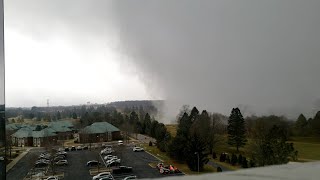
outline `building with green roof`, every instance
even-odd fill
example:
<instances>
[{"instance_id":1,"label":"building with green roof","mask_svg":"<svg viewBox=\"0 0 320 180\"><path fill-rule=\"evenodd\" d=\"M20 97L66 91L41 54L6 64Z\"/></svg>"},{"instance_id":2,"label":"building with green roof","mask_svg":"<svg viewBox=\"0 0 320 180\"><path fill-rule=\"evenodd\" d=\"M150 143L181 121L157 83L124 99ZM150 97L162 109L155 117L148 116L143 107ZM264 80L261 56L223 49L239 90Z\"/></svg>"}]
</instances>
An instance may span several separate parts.
<instances>
[{"instance_id":1,"label":"building with green roof","mask_svg":"<svg viewBox=\"0 0 320 180\"><path fill-rule=\"evenodd\" d=\"M44 146L49 143L54 144L56 144L57 140L57 134L50 128L46 128L39 131L36 131L32 128L26 127L22 127L24 128L21 128L13 134L11 136L13 145L18 146Z\"/></svg>"},{"instance_id":2,"label":"building with green roof","mask_svg":"<svg viewBox=\"0 0 320 180\"><path fill-rule=\"evenodd\" d=\"M80 143L89 143L104 142L108 141L117 140L121 138L120 130L118 128L107 122L96 122L91 125L86 127L79 132L79 139Z\"/></svg>"},{"instance_id":3,"label":"building with green roof","mask_svg":"<svg viewBox=\"0 0 320 180\"><path fill-rule=\"evenodd\" d=\"M62 121L58 121L52 122L47 126L52 129L57 135L58 140L66 140L71 139L73 138L74 130L74 126L70 121L64 120L60 120Z\"/></svg>"}]
</instances>

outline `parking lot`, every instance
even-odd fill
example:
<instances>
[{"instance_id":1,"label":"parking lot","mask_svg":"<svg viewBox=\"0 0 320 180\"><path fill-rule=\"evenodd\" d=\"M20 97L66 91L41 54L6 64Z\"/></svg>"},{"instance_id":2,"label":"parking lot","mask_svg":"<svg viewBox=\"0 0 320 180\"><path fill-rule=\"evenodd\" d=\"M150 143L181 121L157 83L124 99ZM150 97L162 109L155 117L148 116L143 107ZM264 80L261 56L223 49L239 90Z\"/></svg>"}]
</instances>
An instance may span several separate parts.
<instances>
[{"instance_id":1,"label":"parking lot","mask_svg":"<svg viewBox=\"0 0 320 180\"><path fill-rule=\"evenodd\" d=\"M153 168L148 164L152 163L156 163L160 161L146 152L133 152L132 147L124 146L117 146L117 145L112 148L115 150L114 155L121 159L121 165L125 166L129 166L133 168L132 173L128 174L114 175L114 179L122 179L129 175L135 175L138 179L145 178L154 178L167 177L168 175L161 175L157 169ZM93 179L89 172L90 168L86 166L86 163L91 160L98 160L102 162L104 156L100 156L99 152L102 149L95 149L93 150L88 150L68 151L67 154L68 165L66 166L56 167L56 170L64 173L64 179L68 180L79 179ZM32 150L22 159L8 172L7 179L12 180L23 179L27 174L33 166L32 161L36 161L35 157L38 157L45 150ZM101 164L104 166L104 163Z\"/></svg>"}]
</instances>

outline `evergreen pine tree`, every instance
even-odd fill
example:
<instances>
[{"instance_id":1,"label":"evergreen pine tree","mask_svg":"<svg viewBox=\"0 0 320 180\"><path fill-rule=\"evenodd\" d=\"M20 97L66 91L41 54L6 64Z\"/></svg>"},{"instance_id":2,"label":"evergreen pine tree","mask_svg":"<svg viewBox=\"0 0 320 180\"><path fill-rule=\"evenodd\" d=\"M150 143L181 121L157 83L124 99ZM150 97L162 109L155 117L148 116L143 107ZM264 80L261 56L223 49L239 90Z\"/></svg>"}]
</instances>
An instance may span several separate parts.
<instances>
[{"instance_id":1,"label":"evergreen pine tree","mask_svg":"<svg viewBox=\"0 0 320 180\"><path fill-rule=\"evenodd\" d=\"M247 141L246 136L245 122L243 117L239 109L240 108L233 108L230 116L228 122L228 128L227 126L228 134L228 144L236 147L237 151L238 152L239 152L239 148L244 146L245 145Z\"/></svg>"}]
</instances>

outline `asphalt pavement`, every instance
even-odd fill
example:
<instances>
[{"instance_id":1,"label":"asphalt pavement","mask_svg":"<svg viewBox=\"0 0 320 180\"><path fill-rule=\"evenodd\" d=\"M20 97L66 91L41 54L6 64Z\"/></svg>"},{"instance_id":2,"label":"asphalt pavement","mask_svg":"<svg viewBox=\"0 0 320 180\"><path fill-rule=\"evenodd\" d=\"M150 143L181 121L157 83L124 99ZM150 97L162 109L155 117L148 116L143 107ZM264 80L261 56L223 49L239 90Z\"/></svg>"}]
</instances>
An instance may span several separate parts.
<instances>
[{"instance_id":1,"label":"asphalt pavement","mask_svg":"<svg viewBox=\"0 0 320 180\"><path fill-rule=\"evenodd\" d=\"M114 145L114 151L115 149L114 155L118 156L121 160L121 165L133 167L133 172L129 174L123 174L115 176L115 180L122 179L129 175L136 175L139 179L146 178L156 178L167 177L170 175L164 175L160 174L158 170L154 168L149 165L151 163L156 163L160 161L146 152L133 152L132 148L125 145L121 146ZM64 172L64 180L88 180L93 178L89 173L89 169L86 165L87 162L91 160L97 160L102 161L100 154L99 156L100 149L96 149L91 151L89 150L69 151L67 155L68 166L57 167L57 171ZM22 180L32 168L37 158L45 149L32 149L19 161L9 171L7 175L7 180ZM182 175L180 174L173 174L176 175Z\"/></svg>"},{"instance_id":2,"label":"asphalt pavement","mask_svg":"<svg viewBox=\"0 0 320 180\"><path fill-rule=\"evenodd\" d=\"M35 161L39 155L43 152L44 152L44 149L31 149L28 153L13 166L7 173L7 180L21 180L26 176L29 171L33 166Z\"/></svg>"}]
</instances>

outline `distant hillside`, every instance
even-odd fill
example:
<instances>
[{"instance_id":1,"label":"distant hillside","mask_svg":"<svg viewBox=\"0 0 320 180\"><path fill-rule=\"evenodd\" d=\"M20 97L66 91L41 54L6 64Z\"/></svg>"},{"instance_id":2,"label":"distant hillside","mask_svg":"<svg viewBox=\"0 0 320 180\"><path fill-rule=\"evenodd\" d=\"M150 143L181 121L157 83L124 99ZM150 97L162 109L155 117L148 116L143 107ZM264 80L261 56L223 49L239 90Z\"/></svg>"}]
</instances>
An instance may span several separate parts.
<instances>
[{"instance_id":1,"label":"distant hillside","mask_svg":"<svg viewBox=\"0 0 320 180\"><path fill-rule=\"evenodd\" d=\"M24 108L6 107L5 109L6 113L6 117L10 118L14 118L20 116L24 118L31 119L36 118L41 119L46 118L50 119L55 118L52 116L57 116L56 118L60 117L62 118L71 117L74 112L78 117L82 115L87 111L98 111L104 109L111 112L115 109L121 112L126 113L131 113L133 110L140 114L148 113L154 117L158 117L164 105L164 101L160 100L135 100L133 101L120 101L112 102L104 104L90 104L82 105L62 106L40 107L34 106L30 108ZM45 117L49 115L50 117ZM57 114L59 111L59 115Z\"/></svg>"}]
</instances>

